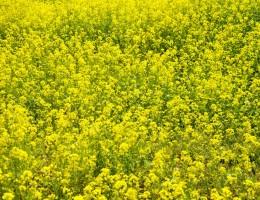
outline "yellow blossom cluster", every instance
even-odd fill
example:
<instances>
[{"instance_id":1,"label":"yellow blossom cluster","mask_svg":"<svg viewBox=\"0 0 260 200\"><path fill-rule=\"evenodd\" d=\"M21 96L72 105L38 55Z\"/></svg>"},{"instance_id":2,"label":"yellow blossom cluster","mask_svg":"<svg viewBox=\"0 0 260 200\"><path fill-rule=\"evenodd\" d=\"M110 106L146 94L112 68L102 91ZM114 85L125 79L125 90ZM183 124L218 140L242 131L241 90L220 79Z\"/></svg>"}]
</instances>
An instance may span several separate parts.
<instances>
[{"instance_id":1,"label":"yellow blossom cluster","mask_svg":"<svg viewBox=\"0 0 260 200\"><path fill-rule=\"evenodd\" d=\"M0 4L0 199L46 199L96 200L117 199L208 199L217 200L232 199L239 200L260 199L260 0L59 0L2 0Z\"/></svg>"}]
</instances>

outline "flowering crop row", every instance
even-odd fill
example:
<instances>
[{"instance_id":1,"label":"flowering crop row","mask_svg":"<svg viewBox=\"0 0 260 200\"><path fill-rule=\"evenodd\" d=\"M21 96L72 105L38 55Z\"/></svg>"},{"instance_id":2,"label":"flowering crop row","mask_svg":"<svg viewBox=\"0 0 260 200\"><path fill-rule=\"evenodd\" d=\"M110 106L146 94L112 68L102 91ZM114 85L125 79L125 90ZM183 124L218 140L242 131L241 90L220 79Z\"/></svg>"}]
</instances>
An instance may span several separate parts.
<instances>
[{"instance_id":1,"label":"flowering crop row","mask_svg":"<svg viewBox=\"0 0 260 200\"><path fill-rule=\"evenodd\" d=\"M72 199L76 200L89 199L235 199L260 199L260 4L259 0L115 0L6 0L0 2L0 199Z\"/></svg>"}]
</instances>

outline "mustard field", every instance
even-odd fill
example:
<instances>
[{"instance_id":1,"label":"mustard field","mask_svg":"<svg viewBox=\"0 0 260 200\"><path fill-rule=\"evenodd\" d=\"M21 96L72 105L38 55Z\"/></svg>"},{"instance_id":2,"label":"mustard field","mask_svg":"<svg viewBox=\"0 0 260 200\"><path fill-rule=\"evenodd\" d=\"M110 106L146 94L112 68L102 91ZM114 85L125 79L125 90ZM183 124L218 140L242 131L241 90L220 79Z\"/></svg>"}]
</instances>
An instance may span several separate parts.
<instances>
[{"instance_id":1,"label":"mustard field","mask_svg":"<svg viewBox=\"0 0 260 200\"><path fill-rule=\"evenodd\" d=\"M37 199L54 200L135 200L139 199L200 200L260 200L260 0L56 0L0 0L0 200L32 200Z\"/></svg>"}]
</instances>

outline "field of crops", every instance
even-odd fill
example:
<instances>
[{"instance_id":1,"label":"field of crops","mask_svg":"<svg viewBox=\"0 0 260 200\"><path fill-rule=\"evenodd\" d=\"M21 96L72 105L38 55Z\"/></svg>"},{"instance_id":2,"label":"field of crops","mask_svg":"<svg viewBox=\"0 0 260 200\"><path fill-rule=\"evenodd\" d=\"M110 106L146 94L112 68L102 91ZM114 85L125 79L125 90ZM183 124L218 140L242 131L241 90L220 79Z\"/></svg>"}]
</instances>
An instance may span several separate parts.
<instances>
[{"instance_id":1,"label":"field of crops","mask_svg":"<svg viewBox=\"0 0 260 200\"><path fill-rule=\"evenodd\" d=\"M44 199L102 200L109 199L205 199L219 200L230 199L239 200L260 199L260 0L51 0L0 0L0 199L6 200L17 199L25 200Z\"/></svg>"}]
</instances>

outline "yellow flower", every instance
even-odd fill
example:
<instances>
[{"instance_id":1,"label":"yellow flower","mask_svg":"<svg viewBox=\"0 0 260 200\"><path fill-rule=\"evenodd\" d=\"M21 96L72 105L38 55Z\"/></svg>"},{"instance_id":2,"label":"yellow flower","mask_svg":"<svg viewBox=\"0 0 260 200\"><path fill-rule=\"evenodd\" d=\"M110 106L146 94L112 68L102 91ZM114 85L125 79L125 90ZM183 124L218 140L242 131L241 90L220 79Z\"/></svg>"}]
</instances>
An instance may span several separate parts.
<instances>
[{"instance_id":1,"label":"yellow flower","mask_svg":"<svg viewBox=\"0 0 260 200\"><path fill-rule=\"evenodd\" d=\"M21 161L26 161L28 157L27 151L26 153L24 150L23 150L17 147L13 147L10 153L11 155L12 156L17 159Z\"/></svg>"},{"instance_id":2,"label":"yellow flower","mask_svg":"<svg viewBox=\"0 0 260 200\"><path fill-rule=\"evenodd\" d=\"M127 143L122 143L121 145L120 143L119 150L119 155L122 155L128 152L129 146Z\"/></svg>"},{"instance_id":3,"label":"yellow flower","mask_svg":"<svg viewBox=\"0 0 260 200\"><path fill-rule=\"evenodd\" d=\"M82 195L78 195L74 197L73 196L73 200L84 200L83 196Z\"/></svg>"},{"instance_id":4,"label":"yellow flower","mask_svg":"<svg viewBox=\"0 0 260 200\"><path fill-rule=\"evenodd\" d=\"M39 191L35 191L34 195L35 199L40 199L38 200L42 199L42 193Z\"/></svg>"},{"instance_id":5,"label":"yellow flower","mask_svg":"<svg viewBox=\"0 0 260 200\"><path fill-rule=\"evenodd\" d=\"M52 200L57 199L57 196L54 194L50 194L49 196L48 194L47 200Z\"/></svg>"},{"instance_id":6,"label":"yellow flower","mask_svg":"<svg viewBox=\"0 0 260 200\"><path fill-rule=\"evenodd\" d=\"M199 192L198 190L193 190L191 193L191 197L194 199L199 199L199 195L200 197Z\"/></svg>"},{"instance_id":7,"label":"yellow flower","mask_svg":"<svg viewBox=\"0 0 260 200\"><path fill-rule=\"evenodd\" d=\"M229 187L225 187L223 188L222 189L222 195L226 198L230 198L232 195L232 193L229 189Z\"/></svg>"},{"instance_id":8,"label":"yellow flower","mask_svg":"<svg viewBox=\"0 0 260 200\"><path fill-rule=\"evenodd\" d=\"M218 200L223 200L224 199L218 192L216 188L213 188L211 191L211 199Z\"/></svg>"},{"instance_id":9,"label":"yellow flower","mask_svg":"<svg viewBox=\"0 0 260 200\"><path fill-rule=\"evenodd\" d=\"M128 198L126 199L130 199L133 200L138 199L137 196L137 190L133 188L129 188L126 193L125 196Z\"/></svg>"},{"instance_id":10,"label":"yellow flower","mask_svg":"<svg viewBox=\"0 0 260 200\"><path fill-rule=\"evenodd\" d=\"M7 192L9 193L4 193L4 195L2 197L3 200L11 200L15 198L14 194L12 193L11 193Z\"/></svg>"},{"instance_id":11,"label":"yellow flower","mask_svg":"<svg viewBox=\"0 0 260 200\"><path fill-rule=\"evenodd\" d=\"M127 188L127 184L124 180L120 180L116 182L114 186L114 187L116 190L125 191Z\"/></svg>"},{"instance_id":12,"label":"yellow flower","mask_svg":"<svg viewBox=\"0 0 260 200\"><path fill-rule=\"evenodd\" d=\"M21 176L21 179L25 181L26 181L30 180L33 176L33 173L29 170L25 170Z\"/></svg>"}]
</instances>

